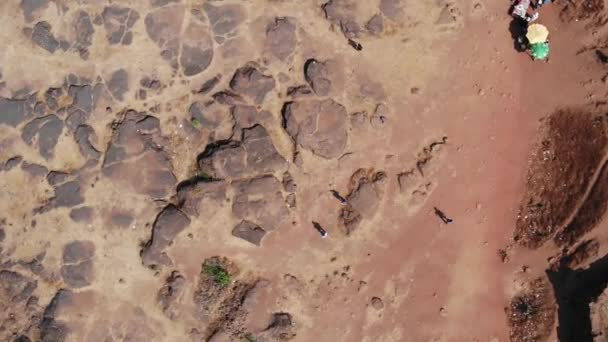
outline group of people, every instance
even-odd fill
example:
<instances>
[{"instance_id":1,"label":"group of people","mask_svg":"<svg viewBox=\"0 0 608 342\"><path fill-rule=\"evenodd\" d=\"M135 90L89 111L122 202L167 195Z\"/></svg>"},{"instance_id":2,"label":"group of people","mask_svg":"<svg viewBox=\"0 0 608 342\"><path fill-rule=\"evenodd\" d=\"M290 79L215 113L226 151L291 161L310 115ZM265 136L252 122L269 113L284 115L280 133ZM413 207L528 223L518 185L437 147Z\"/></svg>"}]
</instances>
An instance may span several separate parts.
<instances>
[{"instance_id":1,"label":"group of people","mask_svg":"<svg viewBox=\"0 0 608 342\"><path fill-rule=\"evenodd\" d=\"M536 21L539 17L538 10L543 6L551 2L553 0L512 0L511 14L518 32L515 38L519 48L530 53L533 59L538 60L544 60L548 58L549 44L548 40L530 42L527 37L528 35L528 29L532 22Z\"/></svg>"}]
</instances>

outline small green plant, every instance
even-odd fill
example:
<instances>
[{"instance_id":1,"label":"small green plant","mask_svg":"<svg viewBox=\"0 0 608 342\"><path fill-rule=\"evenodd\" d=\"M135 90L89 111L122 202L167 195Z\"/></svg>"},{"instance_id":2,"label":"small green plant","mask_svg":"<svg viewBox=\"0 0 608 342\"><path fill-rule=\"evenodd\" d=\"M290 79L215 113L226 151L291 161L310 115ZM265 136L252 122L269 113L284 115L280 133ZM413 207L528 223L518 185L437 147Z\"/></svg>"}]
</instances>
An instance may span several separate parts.
<instances>
[{"instance_id":1,"label":"small green plant","mask_svg":"<svg viewBox=\"0 0 608 342\"><path fill-rule=\"evenodd\" d=\"M198 177L204 181L209 181L213 180L213 177L207 173L203 171L201 171L198 173Z\"/></svg>"},{"instance_id":2,"label":"small green plant","mask_svg":"<svg viewBox=\"0 0 608 342\"><path fill-rule=\"evenodd\" d=\"M191 122L192 126L196 128L196 129L200 129L202 127L201 122L197 119L193 117L192 119L191 117Z\"/></svg>"},{"instance_id":3,"label":"small green plant","mask_svg":"<svg viewBox=\"0 0 608 342\"><path fill-rule=\"evenodd\" d=\"M251 333L246 333L244 337L245 337L245 339L249 342L256 342L256 340L255 336Z\"/></svg>"},{"instance_id":4,"label":"small green plant","mask_svg":"<svg viewBox=\"0 0 608 342\"><path fill-rule=\"evenodd\" d=\"M207 275L211 276L216 284L222 287L225 287L231 283L231 277L227 270L225 270L222 266L218 265L208 265L204 266L203 270Z\"/></svg>"}]
</instances>

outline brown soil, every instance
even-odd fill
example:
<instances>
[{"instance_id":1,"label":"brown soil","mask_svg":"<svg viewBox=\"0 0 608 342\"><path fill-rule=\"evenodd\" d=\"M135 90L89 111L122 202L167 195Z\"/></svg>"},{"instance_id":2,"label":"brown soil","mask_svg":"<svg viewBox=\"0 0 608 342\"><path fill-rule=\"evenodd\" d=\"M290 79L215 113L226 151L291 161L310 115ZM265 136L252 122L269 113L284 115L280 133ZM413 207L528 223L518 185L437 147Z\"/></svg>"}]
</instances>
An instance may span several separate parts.
<instances>
[{"instance_id":1,"label":"brown soil","mask_svg":"<svg viewBox=\"0 0 608 342\"><path fill-rule=\"evenodd\" d=\"M531 248L537 248L550 238L570 217L585 195L590 181L603 161L608 141L603 118L581 110L565 109L556 112L546 119L540 141L531 161L527 178L526 191L522 200L515 230L515 240L522 245Z\"/></svg>"},{"instance_id":2,"label":"brown soil","mask_svg":"<svg viewBox=\"0 0 608 342\"><path fill-rule=\"evenodd\" d=\"M552 292L551 286L544 277L532 281L527 288L522 291L513 298L506 310L510 328L510 339L515 342L526 341L543 341L550 336L555 320L556 307Z\"/></svg>"},{"instance_id":3,"label":"brown soil","mask_svg":"<svg viewBox=\"0 0 608 342\"><path fill-rule=\"evenodd\" d=\"M577 21L587 19L594 17L600 14L604 11L605 7L605 1L601 0L565 0L562 12L561 11L560 17L564 22Z\"/></svg>"}]
</instances>

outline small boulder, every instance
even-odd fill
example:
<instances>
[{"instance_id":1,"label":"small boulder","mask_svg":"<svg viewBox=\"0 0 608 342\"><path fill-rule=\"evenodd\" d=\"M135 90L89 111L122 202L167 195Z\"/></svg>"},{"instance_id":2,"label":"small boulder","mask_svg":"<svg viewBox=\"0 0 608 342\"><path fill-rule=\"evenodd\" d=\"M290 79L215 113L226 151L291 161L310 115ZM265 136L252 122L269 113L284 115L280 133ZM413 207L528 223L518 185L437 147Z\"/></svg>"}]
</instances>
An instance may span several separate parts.
<instances>
[{"instance_id":1,"label":"small boulder","mask_svg":"<svg viewBox=\"0 0 608 342\"><path fill-rule=\"evenodd\" d=\"M237 224L232 231L232 235L236 237L240 238L257 246L261 245L262 240L266 233L266 231L257 225L248 221L244 220Z\"/></svg>"}]
</instances>

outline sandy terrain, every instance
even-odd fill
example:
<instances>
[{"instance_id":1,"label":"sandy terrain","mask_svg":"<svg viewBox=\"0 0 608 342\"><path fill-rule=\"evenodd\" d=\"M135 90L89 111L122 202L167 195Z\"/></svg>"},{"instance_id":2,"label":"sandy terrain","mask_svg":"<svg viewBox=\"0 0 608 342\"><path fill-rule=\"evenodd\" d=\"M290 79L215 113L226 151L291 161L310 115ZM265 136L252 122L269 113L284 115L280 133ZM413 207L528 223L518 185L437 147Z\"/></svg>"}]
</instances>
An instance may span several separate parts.
<instances>
[{"instance_id":1,"label":"sandy terrain","mask_svg":"<svg viewBox=\"0 0 608 342\"><path fill-rule=\"evenodd\" d=\"M0 281L0 341L583 341L601 338L608 323L607 266L608 239L603 218L608 202L606 91L607 33L603 1L561 1L541 9L541 22L551 29L551 61L534 63L526 54L516 52L510 31L509 2L357 0L140 0L12 0L0 2ZM433 208L443 211L453 222L444 224ZM312 222L318 223L329 235L323 238Z\"/></svg>"}]
</instances>

